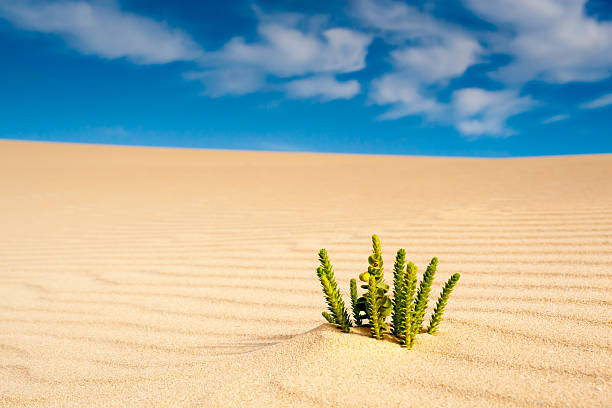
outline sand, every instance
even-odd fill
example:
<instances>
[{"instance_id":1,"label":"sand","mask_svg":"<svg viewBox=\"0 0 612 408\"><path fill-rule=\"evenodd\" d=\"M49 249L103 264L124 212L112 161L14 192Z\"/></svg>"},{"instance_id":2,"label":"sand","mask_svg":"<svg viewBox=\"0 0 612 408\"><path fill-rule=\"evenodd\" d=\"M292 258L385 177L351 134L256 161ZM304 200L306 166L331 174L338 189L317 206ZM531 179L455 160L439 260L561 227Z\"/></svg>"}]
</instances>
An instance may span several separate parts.
<instances>
[{"instance_id":1,"label":"sand","mask_svg":"<svg viewBox=\"0 0 612 408\"><path fill-rule=\"evenodd\" d=\"M134 406L313 407L336 406L375 407L439 406L458 407L533 406L612 406L612 155L508 159L479 159L266 153L77 145L0 141L0 406ZM462 274L437 336L421 335L415 348L407 352L391 340L375 341L359 330L346 335L325 324L320 314L325 305L314 273L318 248L328 248L340 287L348 293L348 281L366 268L372 232L380 235L390 284L395 250L403 246L421 273L432 256L441 259L433 295L453 272Z\"/></svg>"}]
</instances>

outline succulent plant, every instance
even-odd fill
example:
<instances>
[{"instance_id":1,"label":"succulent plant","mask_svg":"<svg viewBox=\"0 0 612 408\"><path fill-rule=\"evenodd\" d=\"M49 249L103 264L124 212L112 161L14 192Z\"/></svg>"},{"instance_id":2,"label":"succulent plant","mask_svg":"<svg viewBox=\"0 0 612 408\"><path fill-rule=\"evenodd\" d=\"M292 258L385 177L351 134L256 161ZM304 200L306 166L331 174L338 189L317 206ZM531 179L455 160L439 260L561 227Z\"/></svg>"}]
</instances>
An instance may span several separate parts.
<instances>
[{"instance_id":1,"label":"succulent plant","mask_svg":"<svg viewBox=\"0 0 612 408\"><path fill-rule=\"evenodd\" d=\"M367 291L362 296L358 295L357 283L355 279L350 280L350 290L353 318L357 326L363 326L366 320L372 337L381 340L389 329L386 318L392 314L390 333L398 339L403 347L410 348L414 345L417 334L424 331L422 326L435 274L437 269L438 259L434 257L427 268L417 291L417 267L411 262L406 262L406 251L402 248L398 250L394 266L394 279L393 300L388 296L389 286L384 281L384 265L382 257L380 241L377 235L372 235L373 252L368 258L368 270L359 275L359 280L365 283L360 286ZM352 324L337 286L331 264L326 249L320 249L319 260L321 265L316 270L324 292L329 311L322 312L323 317L330 323L335 325L345 332L349 332ZM449 298L460 277L457 272L446 282L435 307L426 332L432 335L436 333Z\"/></svg>"},{"instance_id":2,"label":"succulent plant","mask_svg":"<svg viewBox=\"0 0 612 408\"><path fill-rule=\"evenodd\" d=\"M392 303L387 293L390 286L384 283L384 265L381 252L381 247L379 239L377 235L373 235L372 240L373 252L368 258L368 270L359 275L359 280L368 283L361 286L368 291L363 295L363 301L357 303L365 306L365 317L368 321L372 337L380 340L387 329L386 318L391 314L392 308Z\"/></svg>"},{"instance_id":3,"label":"succulent plant","mask_svg":"<svg viewBox=\"0 0 612 408\"><path fill-rule=\"evenodd\" d=\"M420 332L427 306L429 296L433 282L437 267L438 260L435 256L431 261L424 274L413 304L411 310L407 310L413 314L409 325L405 327L404 333L402 333L402 345L410 348L413 346L416 334Z\"/></svg>"},{"instance_id":4,"label":"succulent plant","mask_svg":"<svg viewBox=\"0 0 612 408\"><path fill-rule=\"evenodd\" d=\"M441 293L434 310L427 331L430 334L434 335L436 333L450 295L457 283L460 277L460 274L456 273L451 276L451 277L446 283Z\"/></svg>"},{"instance_id":5,"label":"succulent plant","mask_svg":"<svg viewBox=\"0 0 612 408\"><path fill-rule=\"evenodd\" d=\"M330 313L322 312L323 317L329 322L336 325L344 332L349 332L352 325L344 304L341 294L337 286L332 266L325 248L319 251L319 260L321 265L317 269L317 275L321 283L328 307Z\"/></svg>"},{"instance_id":6,"label":"succulent plant","mask_svg":"<svg viewBox=\"0 0 612 408\"><path fill-rule=\"evenodd\" d=\"M404 249L400 248L397 253L394 268L394 278L393 282L394 286L392 303L393 305L391 332L394 336L398 336L401 329L402 320L402 315L405 310L406 294L406 285L405 281L406 269L406 261L405 257L406 253Z\"/></svg>"},{"instance_id":7,"label":"succulent plant","mask_svg":"<svg viewBox=\"0 0 612 408\"><path fill-rule=\"evenodd\" d=\"M354 322L356 326L362 326L362 318L359 310L357 306L357 303L359 299L357 288L356 280L351 278L350 284L351 306L352 306L353 316Z\"/></svg>"}]
</instances>

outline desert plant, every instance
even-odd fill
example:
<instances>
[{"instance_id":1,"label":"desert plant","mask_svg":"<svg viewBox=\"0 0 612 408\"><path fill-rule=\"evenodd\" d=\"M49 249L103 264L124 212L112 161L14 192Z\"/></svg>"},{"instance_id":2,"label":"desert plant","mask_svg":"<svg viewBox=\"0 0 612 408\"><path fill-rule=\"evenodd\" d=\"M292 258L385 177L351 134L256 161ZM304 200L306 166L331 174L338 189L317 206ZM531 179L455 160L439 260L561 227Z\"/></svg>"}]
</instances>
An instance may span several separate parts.
<instances>
[{"instance_id":1,"label":"desert plant","mask_svg":"<svg viewBox=\"0 0 612 408\"><path fill-rule=\"evenodd\" d=\"M415 264L411 262L408 262L404 279L405 291L404 295L405 300L401 303L401 307L399 311L400 316L399 318L400 326L398 329L398 334L395 336L400 340L400 344L405 347L411 346L414 340L409 334L407 337L407 333L411 333L410 329L415 316L413 300L415 295L417 283L417 268Z\"/></svg>"},{"instance_id":2,"label":"desert plant","mask_svg":"<svg viewBox=\"0 0 612 408\"><path fill-rule=\"evenodd\" d=\"M413 262L408 262L406 270L405 281L406 291L405 296L406 300L405 303L406 307L412 307L412 303L415 295L417 283L417 267ZM404 312L401 317L405 317L406 313Z\"/></svg>"},{"instance_id":3,"label":"desert plant","mask_svg":"<svg viewBox=\"0 0 612 408\"><path fill-rule=\"evenodd\" d=\"M321 265L317 269L317 275L320 281L326 300L328 307L330 313L322 312L323 317L329 322L338 326L344 332L350 332L351 322L347 312L340 292L337 286L332 266L325 248L319 251L319 260Z\"/></svg>"},{"instance_id":4,"label":"desert plant","mask_svg":"<svg viewBox=\"0 0 612 408\"><path fill-rule=\"evenodd\" d=\"M417 334L423 331L422 324L426 310L429 296L434 277L437 267L438 258L433 258L424 275L420 285L419 290L412 304L407 302L403 311L401 311L403 324L399 328L397 337L403 347L411 348L414 344ZM446 283L439 297L426 332L432 335L436 333L450 295L460 278L460 274L454 274ZM414 288L416 285L416 268L414 268L414 284L410 300L414 294Z\"/></svg>"},{"instance_id":5,"label":"desert plant","mask_svg":"<svg viewBox=\"0 0 612 408\"><path fill-rule=\"evenodd\" d=\"M353 318L356 326L362 326L362 318L359 310L357 304L359 298L358 294L356 280L351 278L350 283L350 287L351 303L353 314Z\"/></svg>"},{"instance_id":6,"label":"desert plant","mask_svg":"<svg viewBox=\"0 0 612 408\"><path fill-rule=\"evenodd\" d=\"M351 278L350 285L351 303L355 324L361 326L366 319L373 338L381 339L389 328L385 319L392 313L391 332L400 342L403 347L412 348L417 334L425 331L432 335L436 333L449 298L460 277L459 273L452 275L443 288L431 317L427 330L423 330L422 326L438 262L437 257L432 259L424 274L417 292L417 267L411 262L406 263L406 253L404 249L398 249L394 266L394 280L393 301L387 294L389 287L384 281L384 265L381 252L381 246L377 235L372 235L373 252L368 258L368 270L359 275L359 279L366 283L360 286L367 291L359 298L356 280ZM326 249L321 249L319 253L320 267L316 270L321 282L330 313L326 312L321 313L327 321L338 326L342 331L349 332L352 323L345 309L343 300L337 286Z\"/></svg>"},{"instance_id":7,"label":"desert plant","mask_svg":"<svg viewBox=\"0 0 612 408\"><path fill-rule=\"evenodd\" d=\"M393 305L391 333L396 336L400 334L402 318L402 314L405 310L406 294L405 273L406 274L405 268L406 262L405 257L406 253L404 249L400 248L397 253L394 268L394 277L393 282L394 286L392 303Z\"/></svg>"},{"instance_id":8,"label":"desert plant","mask_svg":"<svg viewBox=\"0 0 612 408\"><path fill-rule=\"evenodd\" d=\"M392 317L392 329L391 333L399 339L404 338L406 324L411 321L411 317L407 316L412 309L412 304L416 288L417 278L417 268L412 262L408 262L404 271L405 255L405 249L399 249L396 258L394 277L394 284L393 303L394 307Z\"/></svg>"},{"instance_id":9,"label":"desert plant","mask_svg":"<svg viewBox=\"0 0 612 408\"><path fill-rule=\"evenodd\" d=\"M384 333L387 329L386 318L391 314L392 306L391 300L387 295L390 286L384 283L384 265L382 257L380 241L378 237L375 233L372 237L373 252L368 258L369 267L367 271L359 275L360 280L368 284L361 287L367 290L360 303L358 299L358 304L365 305L365 313L372 336L377 339L382 339Z\"/></svg>"},{"instance_id":10,"label":"desert plant","mask_svg":"<svg viewBox=\"0 0 612 408\"><path fill-rule=\"evenodd\" d=\"M324 311L323 310L322 315L328 322L332 324L336 324L336 321L333 316L331 316L328 312Z\"/></svg>"},{"instance_id":11,"label":"desert plant","mask_svg":"<svg viewBox=\"0 0 612 408\"><path fill-rule=\"evenodd\" d=\"M444 286L430 320L429 326L427 330L428 333L433 335L436 333L450 295L457 283L460 277L460 274L456 273L451 276Z\"/></svg>"},{"instance_id":12,"label":"desert plant","mask_svg":"<svg viewBox=\"0 0 612 408\"><path fill-rule=\"evenodd\" d=\"M424 274L415 299L411 305L407 304L404 313L405 319L405 323L399 336L402 346L410 348L413 346L416 335L421 331L421 327L427 307L428 299L437 267L438 259L434 257L431 261Z\"/></svg>"}]
</instances>

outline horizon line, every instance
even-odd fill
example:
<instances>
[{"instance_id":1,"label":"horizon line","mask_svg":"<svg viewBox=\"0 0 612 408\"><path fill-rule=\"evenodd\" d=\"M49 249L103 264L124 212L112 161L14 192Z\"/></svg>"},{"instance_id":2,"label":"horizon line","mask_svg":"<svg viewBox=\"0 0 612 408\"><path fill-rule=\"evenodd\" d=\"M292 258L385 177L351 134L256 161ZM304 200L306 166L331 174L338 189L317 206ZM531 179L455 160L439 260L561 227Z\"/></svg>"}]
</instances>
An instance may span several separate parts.
<instances>
[{"instance_id":1,"label":"horizon line","mask_svg":"<svg viewBox=\"0 0 612 408\"><path fill-rule=\"evenodd\" d=\"M192 150L196 151L200 150L228 152L277 153L300 154L341 155L355 156L410 157L435 158L470 159L502 160L513 159L571 157L594 156L601 156L612 155L612 152L575 153L561 154L523 155L478 156L456 155L437 155L415 154L379 153L346 152L332 151L283 150L274 150L262 148L254 148L248 149L244 148L230 148L185 146L173 145L149 144L124 144L116 143L72 141L31 139L27 138L13 138L0 136L0 142L13 142L34 143L64 145L89 146L115 147L138 148L166 149L185 150Z\"/></svg>"}]
</instances>

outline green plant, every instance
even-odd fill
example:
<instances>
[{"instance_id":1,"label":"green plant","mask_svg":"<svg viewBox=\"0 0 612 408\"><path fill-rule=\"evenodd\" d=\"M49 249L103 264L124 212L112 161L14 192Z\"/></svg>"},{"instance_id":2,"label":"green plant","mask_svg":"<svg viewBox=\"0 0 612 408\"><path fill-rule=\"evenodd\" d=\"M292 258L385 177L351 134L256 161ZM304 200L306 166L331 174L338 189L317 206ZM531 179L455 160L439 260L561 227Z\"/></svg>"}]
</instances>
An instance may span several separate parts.
<instances>
[{"instance_id":1,"label":"green plant","mask_svg":"<svg viewBox=\"0 0 612 408\"><path fill-rule=\"evenodd\" d=\"M385 319L392 313L390 333L398 339L403 347L411 348L416 340L416 335L424 331L422 326L435 274L437 269L438 259L434 257L427 268L417 291L417 267L411 262L406 262L406 251L402 248L398 250L394 266L394 279L393 300L387 294L389 287L384 281L384 267L380 242L377 235L372 235L373 252L368 258L368 270L359 275L359 279L366 283L360 286L367 291L359 298L356 279L350 280L350 291L353 316L356 326L362 326L365 319L373 337L380 340L389 328ZM348 332L352 324L344 307L344 303L335 280L331 264L325 249L321 249L319 253L320 266L317 271L327 301L329 312L322 313L327 321L337 326L343 331ZM426 332L432 335L436 333L449 298L460 277L456 272L445 284L432 315Z\"/></svg>"},{"instance_id":2,"label":"green plant","mask_svg":"<svg viewBox=\"0 0 612 408\"><path fill-rule=\"evenodd\" d=\"M332 316L328 313L325 310L324 312L323 310L322 315L328 322L332 324L336 324L336 321L333 316Z\"/></svg>"},{"instance_id":3,"label":"green plant","mask_svg":"<svg viewBox=\"0 0 612 408\"><path fill-rule=\"evenodd\" d=\"M319 260L321 265L317 269L317 275L321 283L328 307L330 313L322 312L323 317L329 322L338 326L344 332L350 332L351 323L340 292L337 286L332 266L325 248L319 251Z\"/></svg>"},{"instance_id":4,"label":"green plant","mask_svg":"<svg viewBox=\"0 0 612 408\"><path fill-rule=\"evenodd\" d=\"M374 234L372 238L373 253L368 258L369 267L367 271L359 275L360 280L368 284L361 287L368 290L363 296L364 300L360 303L365 303L365 310L372 337L382 340L384 332L388 329L385 319L391 314L392 307L392 303L387 294L390 286L384 283L384 266L381 251L381 246L378 236Z\"/></svg>"},{"instance_id":5,"label":"green plant","mask_svg":"<svg viewBox=\"0 0 612 408\"><path fill-rule=\"evenodd\" d=\"M400 317L399 319L400 323L396 337L400 340L400 344L405 347L411 346L414 340L414 338L409 335L407 337L407 333L412 333L411 329L415 314L413 300L415 295L417 283L417 266L411 262L408 262L406 270L406 274L404 280L405 289L404 290L404 301L401 303L401 307L399 311Z\"/></svg>"},{"instance_id":6,"label":"green plant","mask_svg":"<svg viewBox=\"0 0 612 408\"><path fill-rule=\"evenodd\" d=\"M449 298L460 277L460 274L456 273L451 276L451 277L446 283L441 293L434 310L427 331L430 334L434 335L437 331L440 322Z\"/></svg>"},{"instance_id":7,"label":"green plant","mask_svg":"<svg viewBox=\"0 0 612 408\"><path fill-rule=\"evenodd\" d=\"M404 332L401 334L402 344L410 349L413 346L416 334L420 332L426 309L431 288L437 267L438 260L435 256L431 261L424 274L413 304L411 310L407 310L407 313L411 313L411 318L404 329Z\"/></svg>"},{"instance_id":8,"label":"green plant","mask_svg":"<svg viewBox=\"0 0 612 408\"><path fill-rule=\"evenodd\" d=\"M351 279L350 284L351 305L352 307L354 321L356 326L362 326L362 317L358 308L357 303L359 299L357 289L356 279Z\"/></svg>"},{"instance_id":9,"label":"green plant","mask_svg":"<svg viewBox=\"0 0 612 408\"><path fill-rule=\"evenodd\" d=\"M394 285L393 300L392 329L391 334L400 339L404 336L406 324L412 320L407 319L411 309L417 282L417 268L412 262L408 262L405 268L405 251L402 247L397 253L394 271Z\"/></svg>"},{"instance_id":10,"label":"green plant","mask_svg":"<svg viewBox=\"0 0 612 408\"><path fill-rule=\"evenodd\" d=\"M402 313L404 310L404 304L406 300L405 269L406 262L405 257L406 253L404 249L400 248L397 253L394 268L394 277L393 282L394 286L392 303L393 305L391 332L393 335L398 336L401 330L402 318Z\"/></svg>"}]
</instances>

